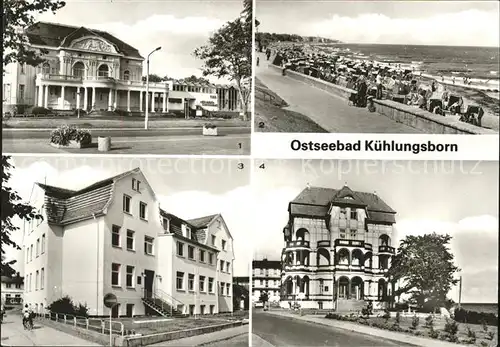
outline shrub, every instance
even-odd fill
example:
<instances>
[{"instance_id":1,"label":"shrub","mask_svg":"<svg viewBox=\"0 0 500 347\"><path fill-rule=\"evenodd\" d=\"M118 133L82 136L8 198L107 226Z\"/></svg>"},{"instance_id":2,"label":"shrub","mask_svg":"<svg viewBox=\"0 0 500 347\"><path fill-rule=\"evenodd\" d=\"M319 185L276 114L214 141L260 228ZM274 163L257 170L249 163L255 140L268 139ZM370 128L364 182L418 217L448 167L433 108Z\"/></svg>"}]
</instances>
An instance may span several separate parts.
<instances>
[{"instance_id":1,"label":"shrub","mask_svg":"<svg viewBox=\"0 0 500 347\"><path fill-rule=\"evenodd\" d=\"M218 127L214 124L212 123L205 123L204 126L204 128L211 129L217 128Z\"/></svg>"},{"instance_id":2,"label":"shrub","mask_svg":"<svg viewBox=\"0 0 500 347\"><path fill-rule=\"evenodd\" d=\"M69 296L65 296L53 302L49 305L47 307L51 312L61 314L71 315L84 317L88 317L88 310L87 306L79 303L77 307Z\"/></svg>"},{"instance_id":3,"label":"shrub","mask_svg":"<svg viewBox=\"0 0 500 347\"><path fill-rule=\"evenodd\" d=\"M476 338L476 333L468 326L466 326L467 336L470 338Z\"/></svg>"},{"instance_id":4,"label":"shrub","mask_svg":"<svg viewBox=\"0 0 500 347\"><path fill-rule=\"evenodd\" d=\"M44 116L49 114L53 114L54 112L47 108L35 106L31 108L25 110L25 114L32 114L36 116Z\"/></svg>"},{"instance_id":5,"label":"shrub","mask_svg":"<svg viewBox=\"0 0 500 347\"><path fill-rule=\"evenodd\" d=\"M419 317L415 314L412 319L411 325L411 329L417 330L416 329L418 328L419 324Z\"/></svg>"},{"instance_id":6,"label":"shrub","mask_svg":"<svg viewBox=\"0 0 500 347\"><path fill-rule=\"evenodd\" d=\"M488 332L488 326L486 322L486 320L483 320L481 324L482 324L482 329L483 327L484 332Z\"/></svg>"},{"instance_id":7,"label":"shrub","mask_svg":"<svg viewBox=\"0 0 500 347\"><path fill-rule=\"evenodd\" d=\"M50 142L61 145L68 145L70 141L77 141L83 144L88 144L92 142L91 134L89 130L78 129L78 128L72 125L68 126L69 125L64 125L52 131L50 137Z\"/></svg>"},{"instance_id":8,"label":"shrub","mask_svg":"<svg viewBox=\"0 0 500 347\"><path fill-rule=\"evenodd\" d=\"M425 319L425 327L428 328L433 329L434 325L433 317L432 315L428 315Z\"/></svg>"},{"instance_id":9,"label":"shrub","mask_svg":"<svg viewBox=\"0 0 500 347\"><path fill-rule=\"evenodd\" d=\"M414 332L413 332L415 336L421 336L422 334L422 332L420 331L415 330Z\"/></svg>"},{"instance_id":10,"label":"shrub","mask_svg":"<svg viewBox=\"0 0 500 347\"><path fill-rule=\"evenodd\" d=\"M498 320L497 316L493 313L470 311L462 309L456 309L454 314L454 318L457 322L473 324L483 324L495 326L498 326Z\"/></svg>"},{"instance_id":11,"label":"shrub","mask_svg":"<svg viewBox=\"0 0 500 347\"><path fill-rule=\"evenodd\" d=\"M453 320L446 319L445 328L444 326L444 331L450 335L451 336L456 336L456 335L458 331L458 324Z\"/></svg>"},{"instance_id":12,"label":"shrub","mask_svg":"<svg viewBox=\"0 0 500 347\"><path fill-rule=\"evenodd\" d=\"M395 323L397 323L399 325L401 321L401 315L399 311L396 313L395 319Z\"/></svg>"},{"instance_id":13,"label":"shrub","mask_svg":"<svg viewBox=\"0 0 500 347\"><path fill-rule=\"evenodd\" d=\"M389 319L390 319L390 312L386 307L384 310L384 315L381 317L387 320L386 321Z\"/></svg>"},{"instance_id":14,"label":"shrub","mask_svg":"<svg viewBox=\"0 0 500 347\"><path fill-rule=\"evenodd\" d=\"M439 332L435 330L432 327L429 332L429 337L436 339L439 337Z\"/></svg>"}]
</instances>

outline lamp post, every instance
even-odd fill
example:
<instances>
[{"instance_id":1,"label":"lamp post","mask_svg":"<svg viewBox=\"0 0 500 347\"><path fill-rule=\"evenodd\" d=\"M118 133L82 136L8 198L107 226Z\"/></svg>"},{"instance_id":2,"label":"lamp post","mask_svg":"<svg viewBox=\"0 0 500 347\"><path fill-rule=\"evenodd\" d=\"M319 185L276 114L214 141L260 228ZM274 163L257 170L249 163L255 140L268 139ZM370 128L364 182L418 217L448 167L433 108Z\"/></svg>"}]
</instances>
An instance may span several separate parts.
<instances>
[{"instance_id":1,"label":"lamp post","mask_svg":"<svg viewBox=\"0 0 500 347\"><path fill-rule=\"evenodd\" d=\"M80 88L78 88L76 93L77 95L78 104L77 107L77 118L80 118L80 94L81 96Z\"/></svg>"},{"instance_id":2,"label":"lamp post","mask_svg":"<svg viewBox=\"0 0 500 347\"><path fill-rule=\"evenodd\" d=\"M145 128L147 131L148 127L148 110L149 90L149 66L150 56L155 52L161 49L161 45L160 47L158 47L149 53L147 57L147 65L146 84L146 88L145 117Z\"/></svg>"}]
</instances>

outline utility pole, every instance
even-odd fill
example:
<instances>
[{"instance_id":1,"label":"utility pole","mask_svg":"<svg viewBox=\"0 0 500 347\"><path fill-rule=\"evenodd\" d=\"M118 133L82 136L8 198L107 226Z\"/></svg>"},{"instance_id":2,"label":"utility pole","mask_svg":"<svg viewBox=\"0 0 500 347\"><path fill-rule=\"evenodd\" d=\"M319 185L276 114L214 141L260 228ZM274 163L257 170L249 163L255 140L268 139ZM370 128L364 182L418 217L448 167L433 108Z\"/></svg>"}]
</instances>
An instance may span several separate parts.
<instances>
[{"instance_id":1,"label":"utility pole","mask_svg":"<svg viewBox=\"0 0 500 347\"><path fill-rule=\"evenodd\" d=\"M459 281L459 294L458 305L458 309L461 309L461 303L462 287L462 276L460 276Z\"/></svg>"}]
</instances>

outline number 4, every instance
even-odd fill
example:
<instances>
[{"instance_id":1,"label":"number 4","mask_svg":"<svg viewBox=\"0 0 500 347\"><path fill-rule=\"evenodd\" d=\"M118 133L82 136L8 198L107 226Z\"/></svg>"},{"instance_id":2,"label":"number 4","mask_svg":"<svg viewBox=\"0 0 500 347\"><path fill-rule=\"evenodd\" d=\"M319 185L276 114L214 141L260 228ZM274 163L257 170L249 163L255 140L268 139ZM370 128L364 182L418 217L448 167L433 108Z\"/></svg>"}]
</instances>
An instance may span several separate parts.
<instances>
[{"instance_id":1,"label":"number 4","mask_svg":"<svg viewBox=\"0 0 500 347\"><path fill-rule=\"evenodd\" d=\"M263 163L258 167L261 169L265 169L265 164Z\"/></svg>"}]
</instances>

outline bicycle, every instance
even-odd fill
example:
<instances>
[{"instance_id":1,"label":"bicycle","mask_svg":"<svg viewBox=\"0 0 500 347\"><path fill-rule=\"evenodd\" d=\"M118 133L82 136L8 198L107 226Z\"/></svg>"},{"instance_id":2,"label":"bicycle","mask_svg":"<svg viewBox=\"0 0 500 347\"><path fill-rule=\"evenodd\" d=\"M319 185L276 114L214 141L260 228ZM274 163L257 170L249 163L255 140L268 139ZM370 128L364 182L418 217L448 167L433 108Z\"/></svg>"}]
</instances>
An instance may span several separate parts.
<instances>
[{"instance_id":1,"label":"bicycle","mask_svg":"<svg viewBox=\"0 0 500 347\"><path fill-rule=\"evenodd\" d=\"M23 316L23 326L26 330L30 330L30 331L34 328L34 324L33 320L34 318L34 314L29 314L31 315L27 318L24 318Z\"/></svg>"}]
</instances>

